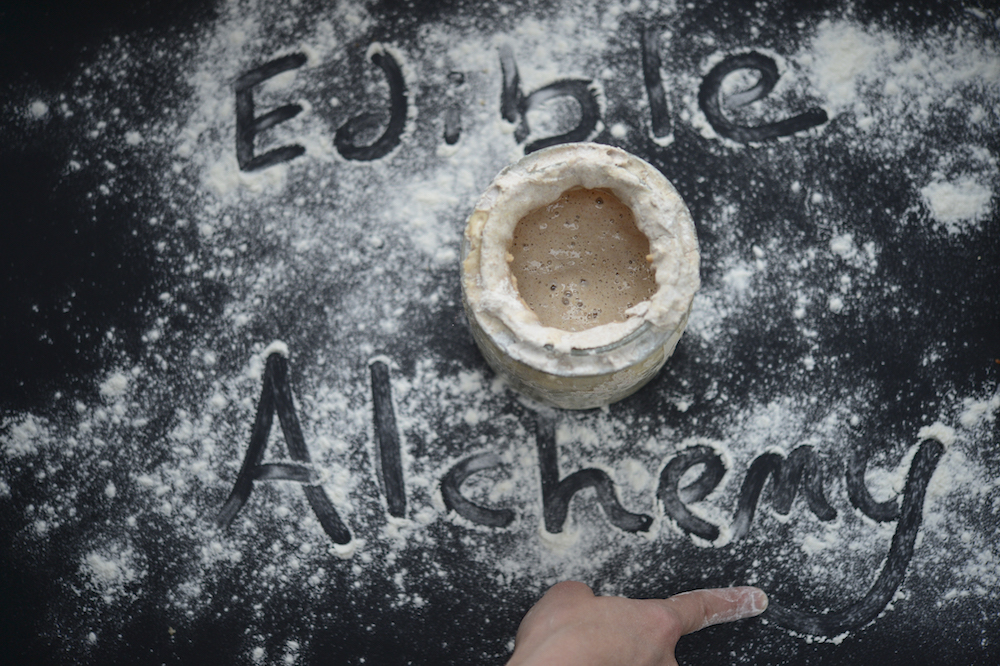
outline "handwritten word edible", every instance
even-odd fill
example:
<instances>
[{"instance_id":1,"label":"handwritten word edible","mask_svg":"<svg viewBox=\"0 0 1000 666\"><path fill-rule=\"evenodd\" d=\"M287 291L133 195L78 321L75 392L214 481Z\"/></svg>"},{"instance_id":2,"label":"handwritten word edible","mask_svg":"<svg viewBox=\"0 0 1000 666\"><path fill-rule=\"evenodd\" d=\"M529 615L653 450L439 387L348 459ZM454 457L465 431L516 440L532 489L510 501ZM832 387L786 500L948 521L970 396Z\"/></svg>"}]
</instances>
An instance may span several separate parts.
<instances>
[{"instance_id":1,"label":"handwritten word edible","mask_svg":"<svg viewBox=\"0 0 1000 666\"><path fill-rule=\"evenodd\" d=\"M864 482L867 455L859 452L847 463L846 484L850 503L863 514L879 522L897 521L896 529L882 569L869 591L859 600L831 613L812 613L786 607L776 600L767 611L770 619L783 627L808 634L833 636L868 623L884 610L901 584L914 551L927 487L944 449L941 443L933 439L922 440L910 465L901 501L874 502ZM283 480L301 483L311 507L327 535L337 544L348 544L352 536L328 498L313 467L294 405L286 357L276 351L267 357L261 394L247 452L231 493L217 517L218 526L226 528L249 499L255 481ZM781 515L788 515L800 490L810 511L823 521L833 521L837 514L825 497L822 463L812 446L799 446L786 456L771 452L762 454L751 463L740 489L734 520L730 528L731 542L747 536L764 487L770 479L772 508ZM648 532L654 520L651 516L627 510L620 502L614 480L603 470L589 467L560 477L554 417L538 413L533 420L539 468L543 522L548 533L560 533L566 523L572 498L584 488L594 488L597 501L611 524L626 532ZM718 487L727 470L721 454L707 445L694 445L676 453L663 466L655 496L665 515L684 533L712 542L719 537L720 527L694 515L688 507L702 500ZM370 363L373 412L380 477L388 514L399 519L406 516L406 497L400 443L392 401L389 368L383 361ZM457 462L442 476L439 486L447 510L475 524L500 529L510 526L518 516L513 509L480 506L462 494L462 484L472 475L504 464L495 452L473 454ZM279 419L292 462L262 462L275 411ZM700 467L696 477L682 487L680 482Z\"/></svg>"},{"instance_id":2,"label":"handwritten word edible","mask_svg":"<svg viewBox=\"0 0 1000 666\"><path fill-rule=\"evenodd\" d=\"M827 122L827 114L820 109L811 109L781 121L753 126L738 125L727 118L722 108L738 108L762 99L771 93L780 75L774 59L754 51L726 57L704 77L698 93L699 104L709 123L721 137L743 143L761 142L800 132ZM512 48L506 44L499 49L502 80L499 113L504 120L515 125L514 139L522 144L532 132L527 120L528 112L553 99L572 98L579 106L579 117L575 126L562 134L534 139L524 147L525 154L560 143L584 141L596 131L602 115L594 82L587 79L561 79L526 94L521 90L519 73ZM287 104L255 117L252 88L279 74L302 66L308 61L304 53L295 53L271 61L240 75L234 86L236 97L236 153L240 169L246 171L260 170L302 156L306 149L298 144L283 146L255 156L255 140L258 134L299 114L303 108L297 104ZM410 103L401 66L390 52L375 43L370 60L383 71L389 88L389 118L380 136L370 144L357 144L354 140L376 120L373 114L365 112L351 118L336 130L334 145L341 156L348 160L373 161L388 155L401 142ZM652 137L662 139L671 136L672 127L666 93L661 77L657 29L647 27L641 34L641 68L650 111ZM458 143L461 133L461 107L453 97L444 105L444 140L450 145ZM727 76L739 70L754 70L758 75L757 83L748 90L724 95L722 85ZM464 83L464 73L451 71L447 78L457 87Z\"/></svg>"}]
</instances>

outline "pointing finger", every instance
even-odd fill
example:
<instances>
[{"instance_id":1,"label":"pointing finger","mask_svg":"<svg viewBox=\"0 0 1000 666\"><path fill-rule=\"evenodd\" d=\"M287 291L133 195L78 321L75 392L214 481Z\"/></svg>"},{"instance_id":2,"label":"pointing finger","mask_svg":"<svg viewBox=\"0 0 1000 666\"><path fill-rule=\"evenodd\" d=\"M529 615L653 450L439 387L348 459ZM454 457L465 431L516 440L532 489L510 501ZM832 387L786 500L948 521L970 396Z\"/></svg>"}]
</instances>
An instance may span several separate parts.
<instances>
[{"instance_id":1,"label":"pointing finger","mask_svg":"<svg viewBox=\"0 0 1000 666\"><path fill-rule=\"evenodd\" d=\"M734 621L759 615L767 608L768 600L766 594L757 587L733 587L697 590L682 593L661 601L674 611L681 622L681 635L688 634L712 625Z\"/></svg>"}]
</instances>

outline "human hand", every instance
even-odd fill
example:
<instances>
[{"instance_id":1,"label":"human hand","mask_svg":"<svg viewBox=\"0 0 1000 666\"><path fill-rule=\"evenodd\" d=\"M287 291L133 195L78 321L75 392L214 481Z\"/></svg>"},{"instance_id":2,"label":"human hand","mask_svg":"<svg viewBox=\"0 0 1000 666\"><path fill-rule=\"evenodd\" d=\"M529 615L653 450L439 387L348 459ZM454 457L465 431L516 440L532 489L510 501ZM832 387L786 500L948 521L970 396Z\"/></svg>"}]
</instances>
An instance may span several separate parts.
<instances>
[{"instance_id":1,"label":"human hand","mask_svg":"<svg viewBox=\"0 0 1000 666\"><path fill-rule=\"evenodd\" d=\"M532 666L536 664L548 666L597 666L627 664L631 666L677 666L674 649L680 637L708 626L760 615L767 608L767 598L764 592L754 586L697 590L676 595L666 599L633 599L595 596L588 586L580 582L566 581L553 586L525 615L517 633L514 653L507 666Z\"/></svg>"}]
</instances>

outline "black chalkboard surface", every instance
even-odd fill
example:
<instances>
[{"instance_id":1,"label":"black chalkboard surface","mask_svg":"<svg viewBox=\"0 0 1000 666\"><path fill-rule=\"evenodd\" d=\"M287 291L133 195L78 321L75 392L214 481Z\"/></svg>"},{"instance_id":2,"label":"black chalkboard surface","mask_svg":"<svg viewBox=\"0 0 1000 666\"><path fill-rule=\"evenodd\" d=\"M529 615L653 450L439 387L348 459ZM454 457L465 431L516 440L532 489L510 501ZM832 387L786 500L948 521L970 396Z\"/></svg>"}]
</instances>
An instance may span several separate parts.
<instances>
[{"instance_id":1,"label":"black chalkboard surface","mask_svg":"<svg viewBox=\"0 0 1000 666\"><path fill-rule=\"evenodd\" d=\"M760 618L707 629L680 641L680 663L995 664L1000 656L1000 430L1000 165L1000 14L990 7L952 3L640 2L137 2L81 6L54 0L0 11L0 167L3 287L0 291L0 579L3 663L360 663L375 664L504 663L522 614L557 580L580 579L601 594L656 598L699 587L754 584L768 591L772 607ZM685 197L699 233L702 285L677 351L653 382L619 404L578 412L551 409L522 398L494 376L472 341L458 287L462 231L478 197L501 168L538 149L575 140L616 145L654 164Z\"/></svg>"}]
</instances>

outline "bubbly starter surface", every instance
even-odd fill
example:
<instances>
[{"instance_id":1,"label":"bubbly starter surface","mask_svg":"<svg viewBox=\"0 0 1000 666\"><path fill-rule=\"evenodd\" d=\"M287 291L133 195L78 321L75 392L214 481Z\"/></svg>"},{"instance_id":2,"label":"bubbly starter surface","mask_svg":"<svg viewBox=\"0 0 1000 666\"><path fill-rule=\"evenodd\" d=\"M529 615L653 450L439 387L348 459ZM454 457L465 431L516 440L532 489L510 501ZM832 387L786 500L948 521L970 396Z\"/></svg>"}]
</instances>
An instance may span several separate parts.
<instances>
[{"instance_id":1,"label":"bubbly starter surface","mask_svg":"<svg viewBox=\"0 0 1000 666\"><path fill-rule=\"evenodd\" d=\"M555 202L531 211L519 221L514 231L510 252L510 266L519 294L543 325L570 331L579 331L607 323L625 321L627 309L651 297L656 292L655 275L646 258L650 251L648 239L636 227L632 211L608 190L576 188L565 192Z\"/></svg>"}]
</instances>

